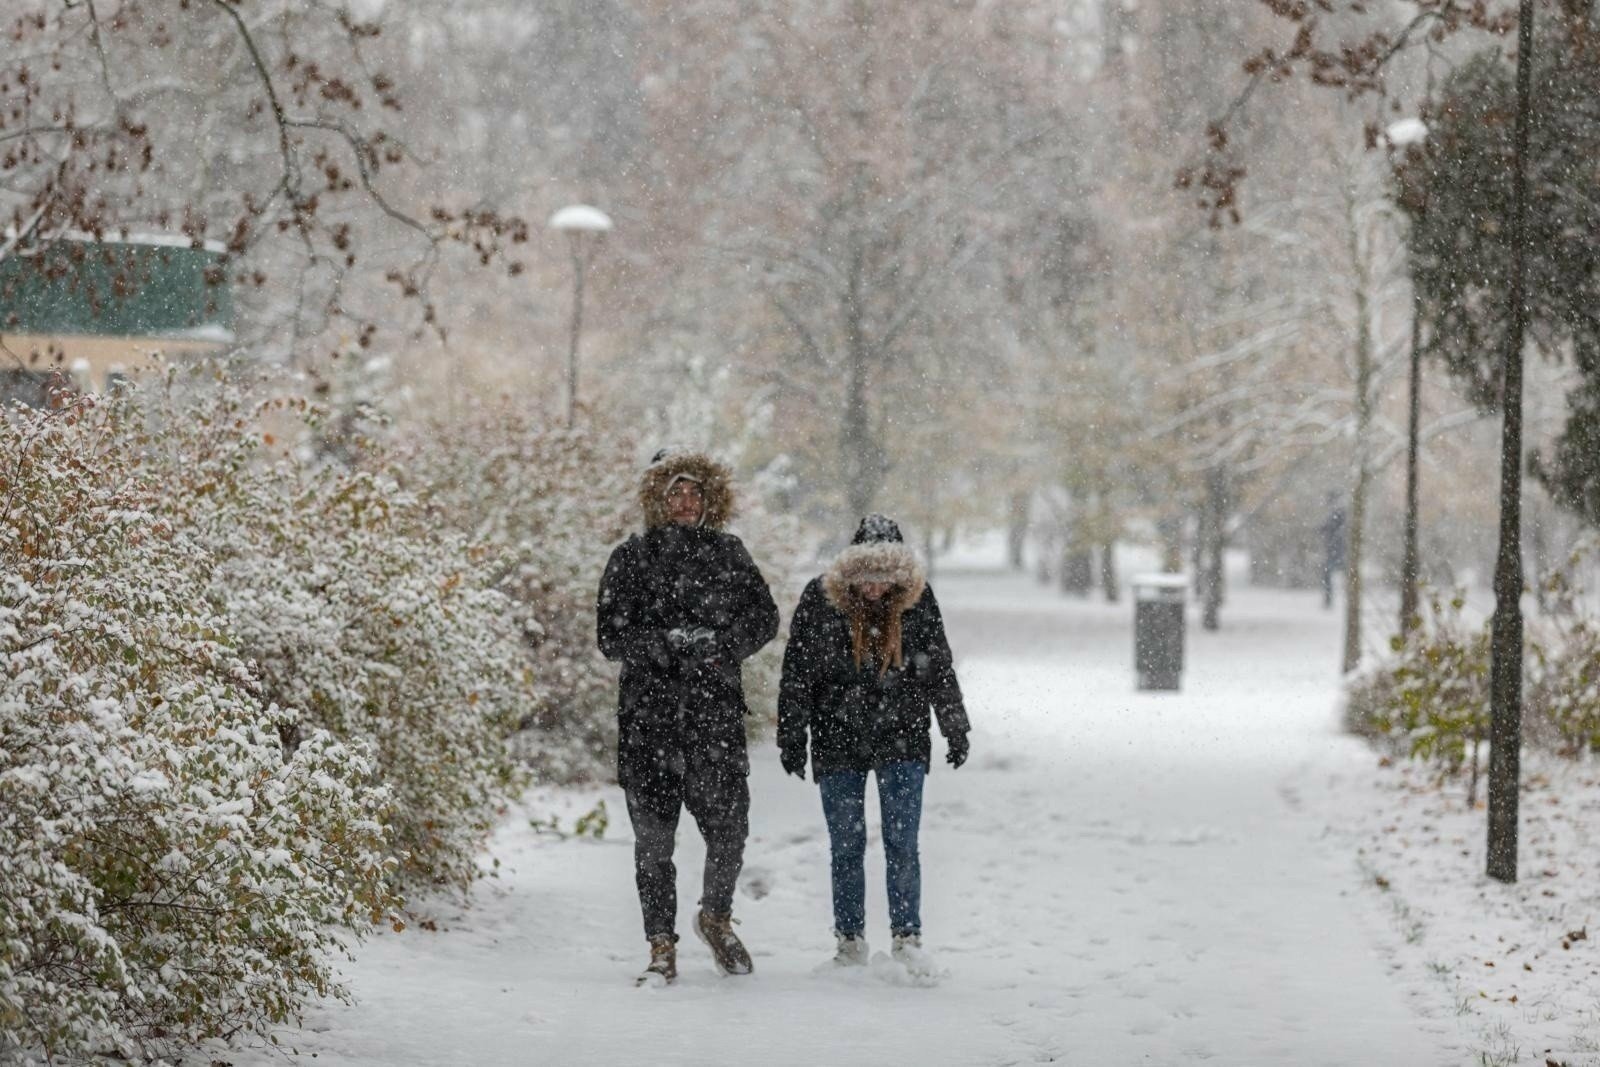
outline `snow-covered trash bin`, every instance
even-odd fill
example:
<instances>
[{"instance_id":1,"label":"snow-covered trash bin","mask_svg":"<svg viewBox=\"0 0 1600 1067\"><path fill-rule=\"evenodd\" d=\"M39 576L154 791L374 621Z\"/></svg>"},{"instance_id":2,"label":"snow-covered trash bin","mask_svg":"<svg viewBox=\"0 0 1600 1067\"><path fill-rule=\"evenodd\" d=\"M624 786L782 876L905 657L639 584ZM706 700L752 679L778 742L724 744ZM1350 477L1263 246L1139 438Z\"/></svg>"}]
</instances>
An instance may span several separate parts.
<instances>
[{"instance_id":1,"label":"snow-covered trash bin","mask_svg":"<svg viewBox=\"0 0 1600 1067\"><path fill-rule=\"evenodd\" d=\"M1135 663L1138 690L1179 690L1184 657L1185 601L1188 579L1183 574L1153 573L1134 576L1130 581L1135 605Z\"/></svg>"}]
</instances>

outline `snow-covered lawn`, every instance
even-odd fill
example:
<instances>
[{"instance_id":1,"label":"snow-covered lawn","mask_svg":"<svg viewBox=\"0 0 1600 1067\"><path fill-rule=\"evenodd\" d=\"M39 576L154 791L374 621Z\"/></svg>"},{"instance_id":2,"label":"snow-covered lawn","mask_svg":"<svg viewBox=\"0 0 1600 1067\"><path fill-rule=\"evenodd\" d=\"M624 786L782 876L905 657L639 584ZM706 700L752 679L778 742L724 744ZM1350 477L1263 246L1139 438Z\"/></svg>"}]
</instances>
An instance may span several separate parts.
<instances>
[{"instance_id":1,"label":"snow-covered lawn","mask_svg":"<svg viewBox=\"0 0 1600 1067\"><path fill-rule=\"evenodd\" d=\"M1333 772L1313 788L1331 808L1350 797L1359 798L1329 830L1355 858L1369 896L1375 890L1389 916L1388 946L1394 953L1396 971L1417 1010L1435 1018L1453 1017L1474 1054L1471 1063L1600 1066L1600 767L1525 755L1518 884L1506 887L1485 879L1485 832L1482 782L1475 808L1467 809L1465 781L1440 785L1431 769L1414 765L1382 767L1370 762L1344 773Z\"/></svg>"},{"instance_id":2,"label":"snow-covered lawn","mask_svg":"<svg viewBox=\"0 0 1600 1067\"><path fill-rule=\"evenodd\" d=\"M832 970L826 836L815 786L782 776L771 744L754 749L752 833L736 913L757 967L752 978L720 978L689 928L703 848L687 816L680 837L680 980L673 988L635 989L631 980L647 958L631 881L631 836L618 791L536 791L493 839L501 877L482 886L473 909L367 943L349 973L362 1004L314 1009L306 1032L283 1038L321 1064L1021 1064L1034 1062L1264 1065L1469 1064L1501 1038L1522 1050L1522 1062L1594 1063L1597 941L1550 943L1550 930L1582 927L1597 902L1593 845L1582 826L1583 805L1531 797L1527 867L1558 871L1492 889L1481 877L1482 813L1465 813L1453 795L1408 791L1409 776L1336 730L1338 615L1322 611L1315 595L1236 590L1219 635L1191 629L1183 692L1141 695L1132 689L1130 604L1069 601L1023 577L995 572L936 575L975 728L972 763L955 773L939 762L927 785L923 829L925 944L948 972L935 987L919 987L885 959L860 972ZM602 799L613 819L602 840L559 838L530 824L556 817L563 831ZM869 935L877 953L887 948L881 849L869 859ZM233 1053L234 1064L282 1062L268 1052ZM1514 930L1518 945L1496 943L1496 930Z\"/></svg>"}]
</instances>

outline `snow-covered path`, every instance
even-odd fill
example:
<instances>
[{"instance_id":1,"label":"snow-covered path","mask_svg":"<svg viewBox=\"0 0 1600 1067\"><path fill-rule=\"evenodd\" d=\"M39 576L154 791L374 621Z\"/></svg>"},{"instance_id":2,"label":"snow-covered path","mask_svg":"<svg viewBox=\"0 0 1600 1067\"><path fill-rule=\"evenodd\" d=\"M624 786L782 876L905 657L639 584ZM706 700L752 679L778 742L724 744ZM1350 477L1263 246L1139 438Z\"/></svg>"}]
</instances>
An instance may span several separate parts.
<instances>
[{"instance_id":1,"label":"snow-covered path","mask_svg":"<svg viewBox=\"0 0 1600 1067\"><path fill-rule=\"evenodd\" d=\"M322 1063L761 1064L1018 1064L1023 1063L1446 1064L1463 1062L1460 1036L1451 1022L1422 1017L1388 969L1383 916L1347 852L1321 834L1333 813L1306 809L1296 782L1372 758L1334 728L1336 621L1305 594L1236 592L1221 635L1192 630L1182 694L1136 694L1131 681L1130 606L1067 601L1017 575L949 574L936 578L975 728L972 763L957 773L939 763L927 785L923 827L925 943L950 973L936 988L914 988L887 962L853 973L818 966L831 954L826 838L814 785L782 777L771 744L754 751L752 834L736 913L758 969L750 979L722 979L687 930L703 849L687 818L680 839L681 980L673 988L635 990L630 980L646 957L631 883L630 832L617 791L536 794L494 841L505 868L466 914L368 943L349 972L363 1004L316 1009L304 1034L284 1038ZM615 818L603 840L561 840L530 828L527 817L560 816L562 826L602 798ZM869 939L886 948L881 849L869 861Z\"/></svg>"}]
</instances>

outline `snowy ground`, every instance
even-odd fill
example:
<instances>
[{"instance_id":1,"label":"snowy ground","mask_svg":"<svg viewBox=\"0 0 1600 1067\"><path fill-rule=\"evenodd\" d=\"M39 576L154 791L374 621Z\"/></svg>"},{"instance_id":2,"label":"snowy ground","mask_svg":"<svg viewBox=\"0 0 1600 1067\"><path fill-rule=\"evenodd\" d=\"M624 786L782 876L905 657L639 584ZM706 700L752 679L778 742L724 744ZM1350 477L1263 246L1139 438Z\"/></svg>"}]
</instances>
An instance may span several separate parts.
<instances>
[{"instance_id":1,"label":"snowy ground","mask_svg":"<svg viewBox=\"0 0 1600 1067\"><path fill-rule=\"evenodd\" d=\"M363 1003L314 1009L305 1032L283 1038L321 1064L1027 1064L1440 1064L1510 1062L1593 1064L1596 942L1549 943L1551 924L1581 926L1596 903L1593 857L1584 876L1550 859L1562 897L1542 897L1539 882L1487 889L1481 877L1481 813L1446 812L1450 795L1408 789L1406 774L1335 731L1337 619L1308 594L1236 591L1220 635L1190 629L1190 664L1182 694L1139 694L1132 689L1130 606L1069 601L1019 575L966 572L936 578L975 727L972 763L956 773L939 763L927 785L923 835L925 943L948 973L935 988L916 987L886 959L862 972L831 970L826 837L814 785L782 777L771 743L754 751L752 834L736 912L757 966L752 978L722 979L688 929L703 848L687 817L680 838L681 980L671 989L634 989L645 952L631 880L631 837L618 791L536 792L492 842L503 868L469 912L370 941L348 972ZM602 840L560 838L529 824L555 817L565 831L600 799L614 818ZM886 949L881 850L869 863L869 938ZM1593 847L1579 824L1565 824L1562 851ZM1499 928L1526 930L1526 944L1493 944ZM234 1064L282 1062L271 1053L232 1053ZM1481 944L1467 938L1486 911L1494 917Z\"/></svg>"},{"instance_id":2,"label":"snowy ground","mask_svg":"<svg viewBox=\"0 0 1600 1067\"><path fill-rule=\"evenodd\" d=\"M1503 886L1485 879L1485 825L1481 781L1476 805L1468 807L1465 781L1439 783L1431 769L1414 765L1378 766L1371 762L1308 784L1324 805L1345 810L1328 831L1355 858L1369 897L1375 889L1388 914L1388 945L1395 972L1415 1009L1434 1018L1453 1017L1472 1055L1461 1062L1598 1067L1600 1057L1600 767L1525 755L1518 884Z\"/></svg>"}]
</instances>

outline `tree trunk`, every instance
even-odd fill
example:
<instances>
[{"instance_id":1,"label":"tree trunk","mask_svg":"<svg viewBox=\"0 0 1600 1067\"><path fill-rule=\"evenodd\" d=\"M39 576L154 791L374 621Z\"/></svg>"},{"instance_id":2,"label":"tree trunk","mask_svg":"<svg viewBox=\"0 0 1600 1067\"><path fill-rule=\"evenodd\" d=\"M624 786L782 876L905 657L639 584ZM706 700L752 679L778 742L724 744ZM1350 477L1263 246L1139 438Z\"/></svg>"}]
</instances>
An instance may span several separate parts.
<instances>
[{"instance_id":1,"label":"tree trunk","mask_svg":"<svg viewBox=\"0 0 1600 1067\"><path fill-rule=\"evenodd\" d=\"M1524 523L1527 533L1528 551L1531 556L1533 574L1531 583L1537 613L1542 616L1550 615L1550 601L1548 590L1554 564L1551 557L1545 510L1536 503Z\"/></svg>"},{"instance_id":2,"label":"tree trunk","mask_svg":"<svg viewBox=\"0 0 1600 1067\"><path fill-rule=\"evenodd\" d=\"M1120 85L1126 80L1127 71L1126 54L1123 38L1126 31L1126 13L1123 8L1123 0L1105 0L1101 8L1102 28L1102 52L1104 68L1108 75Z\"/></svg>"},{"instance_id":3,"label":"tree trunk","mask_svg":"<svg viewBox=\"0 0 1600 1067\"><path fill-rule=\"evenodd\" d=\"M1359 457L1355 485L1352 492L1348 533L1345 580L1346 592L1346 609L1342 664L1342 671L1348 673L1359 666L1362 653L1361 634L1363 596L1362 565L1364 542L1364 521L1371 476L1365 453Z\"/></svg>"},{"instance_id":4,"label":"tree trunk","mask_svg":"<svg viewBox=\"0 0 1600 1067\"><path fill-rule=\"evenodd\" d=\"M1157 520L1157 528L1162 547L1162 570L1169 573L1180 573L1183 568L1183 544L1184 522L1182 514L1169 514Z\"/></svg>"},{"instance_id":5,"label":"tree trunk","mask_svg":"<svg viewBox=\"0 0 1600 1067\"><path fill-rule=\"evenodd\" d=\"M862 257L859 248L852 256L843 311L846 348L845 401L840 437L847 503L852 521L871 513L884 474L884 457L871 425L869 398L871 359L869 343L865 334L861 288L862 274Z\"/></svg>"},{"instance_id":6,"label":"tree trunk","mask_svg":"<svg viewBox=\"0 0 1600 1067\"><path fill-rule=\"evenodd\" d=\"M568 387L567 426L571 429L575 424L577 403L579 356L579 346L581 334L584 288L584 261L581 251L582 237L576 234L569 234L574 275L573 301L570 323L569 352L567 382Z\"/></svg>"},{"instance_id":7,"label":"tree trunk","mask_svg":"<svg viewBox=\"0 0 1600 1067\"><path fill-rule=\"evenodd\" d=\"M1490 757L1488 780L1487 876L1506 883L1516 882L1520 771L1523 622L1520 601L1523 583L1520 541L1522 446L1523 343L1527 317L1525 294L1526 282L1528 191L1527 162L1532 103L1531 82L1533 54L1534 0L1520 0L1517 71L1517 109L1514 141L1512 215L1510 233L1513 255L1509 300L1510 319L1503 356L1504 411L1501 463L1500 538L1495 577L1496 606L1492 623Z\"/></svg>"},{"instance_id":8,"label":"tree trunk","mask_svg":"<svg viewBox=\"0 0 1600 1067\"><path fill-rule=\"evenodd\" d=\"M1228 497L1226 472L1220 464L1209 469L1206 476L1206 496L1201 515L1198 566L1200 574L1200 596L1202 604L1202 625L1204 629L1214 631L1220 629L1220 609L1224 601L1224 547Z\"/></svg>"},{"instance_id":9,"label":"tree trunk","mask_svg":"<svg viewBox=\"0 0 1600 1067\"><path fill-rule=\"evenodd\" d=\"M1013 570L1023 570L1025 566L1025 551L1029 519L1029 513L1032 494L1024 489L1013 493L1010 498L1008 536L1008 563Z\"/></svg>"},{"instance_id":10,"label":"tree trunk","mask_svg":"<svg viewBox=\"0 0 1600 1067\"><path fill-rule=\"evenodd\" d=\"M1100 573L1102 588L1106 602L1115 603L1119 601L1120 590L1115 557L1115 543L1106 543L1100 547Z\"/></svg>"},{"instance_id":11,"label":"tree trunk","mask_svg":"<svg viewBox=\"0 0 1600 1067\"><path fill-rule=\"evenodd\" d=\"M1092 590L1093 582L1093 560L1090 552L1080 547L1074 537L1069 536L1063 540L1063 551L1060 569L1060 586L1063 592L1070 595L1087 598Z\"/></svg>"},{"instance_id":12,"label":"tree trunk","mask_svg":"<svg viewBox=\"0 0 1600 1067\"><path fill-rule=\"evenodd\" d=\"M1419 623L1419 565L1418 548L1419 526L1419 438L1421 375L1421 325L1420 300L1414 297L1410 360L1404 534L1404 540L1400 579L1399 633L1402 638Z\"/></svg>"}]
</instances>

